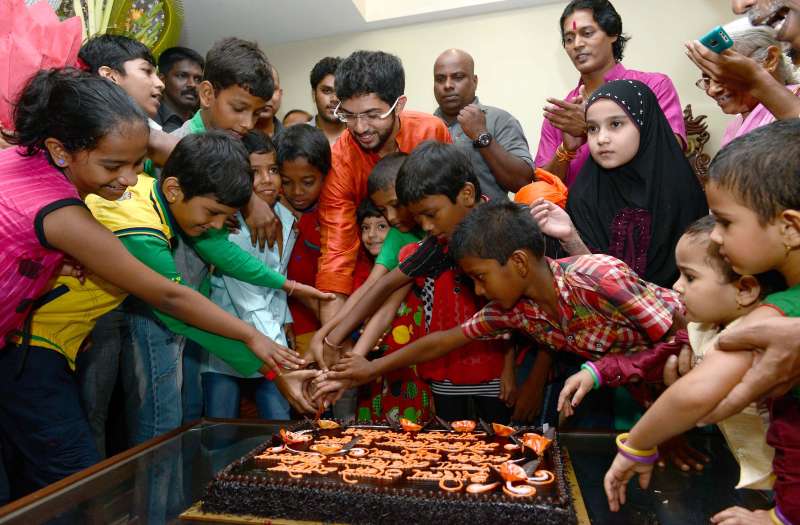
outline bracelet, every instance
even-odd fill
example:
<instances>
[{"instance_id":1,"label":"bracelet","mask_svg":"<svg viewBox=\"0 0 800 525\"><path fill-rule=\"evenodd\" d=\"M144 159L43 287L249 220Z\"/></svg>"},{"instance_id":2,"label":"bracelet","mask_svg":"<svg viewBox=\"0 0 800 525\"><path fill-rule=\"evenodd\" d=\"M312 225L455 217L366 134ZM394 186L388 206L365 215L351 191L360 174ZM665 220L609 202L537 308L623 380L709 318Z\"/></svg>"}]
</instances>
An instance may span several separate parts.
<instances>
[{"instance_id":1,"label":"bracelet","mask_svg":"<svg viewBox=\"0 0 800 525\"><path fill-rule=\"evenodd\" d=\"M629 436L629 433L622 433L617 436L616 441L619 453L627 458L640 463L653 464L659 457L657 446L647 450L637 450L625 444Z\"/></svg>"},{"instance_id":2,"label":"bracelet","mask_svg":"<svg viewBox=\"0 0 800 525\"><path fill-rule=\"evenodd\" d=\"M336 345L332 344L328 339L326 335L323 339L323 343L328 346L336 350L340 350L344 347L342 344Z\"/></svg>"},{"instance_id":3,"label":"bracelet","mask_svg":"<svg viewBox=\"0 0 800 525\"><path fill-rule=\"evenodd\" d=\"M560 162L569 162L577 157L577 151L570 151L565 148L563 142L556 148L556 159Z\"/></svg>"},{"instance_id":4,"label":"bracelet","mask_svg":"<svg viewBox=\"0 0 800 525\"><path fill-rule=\"evenodd\" d=\"M659 456L657 453L654 455L645 457L632 455L620 449L617 453L634 462L646 464L654 464L658 460Z\"/></svg>"},{"instance_id":5,"label":"bracelet","mask_svg":"<svg viewBox=\"0 0 800 525\"><path fill-rule=\"evenodd\" d=\"M782 513L777 505L771 509L770 513L770 517L773 523L777 525L791 525L791 523Z\"/></svg>"},{"instance_id":6,"label":"bracelet","mask_svg":"<svg viewBox=\"0 0 800 525\"><path fill-rule=\"evenodd\" d=\"M294 291L297 284L297 281L295 280L289 280L290 284L290 288L287 294L288 297L291 297Z\"/></svg>"},{"instance_id":7,"label":"bracelet","mask_svg":"<svg viewBox=\"0 0 800 525\"><path fill-rule=\"evenodd\" d=\"M598 390L602 384L602 380L595 367L589 362L585 362L587 363L582 364L580 368L589 372L593 378L594 384L593 389Z\"/></svg>"}]
</instances>

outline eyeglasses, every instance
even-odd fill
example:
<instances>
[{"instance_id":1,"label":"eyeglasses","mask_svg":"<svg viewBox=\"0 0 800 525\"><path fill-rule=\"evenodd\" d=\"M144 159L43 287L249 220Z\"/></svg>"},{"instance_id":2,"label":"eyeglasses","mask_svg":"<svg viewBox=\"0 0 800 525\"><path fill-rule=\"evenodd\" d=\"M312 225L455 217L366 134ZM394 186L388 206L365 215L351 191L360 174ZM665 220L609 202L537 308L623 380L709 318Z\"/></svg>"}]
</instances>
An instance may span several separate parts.
<instances>
[{"instance_id":1,"label":"eyeglasses","mask_svg":"<svg viewBox=\"0 0 800 525\"><path fill-rule=\"evenodd\" d=\"M704 77L699 79L695 82L695 86L700 89L704 91L707 91L710 87L712 81L709 77Z\"/></svg>"},{"instance_id":2,"label":"eyeglasses","mask_svg":"<svg viewBox=\"0 0 800 525\"><path fill-rule=\"evenodd\" d=\"M360 118L367 122L372 123L385 119L390 116L397 106L400 97L398 97L388 111L380 115L377 111L371 111L366 113L354 114L346 112L340 112L339 109L341 105L340 101L334 110L334 116L341 122L347 124L355 124Z\"/></svg>"}]
</instances>

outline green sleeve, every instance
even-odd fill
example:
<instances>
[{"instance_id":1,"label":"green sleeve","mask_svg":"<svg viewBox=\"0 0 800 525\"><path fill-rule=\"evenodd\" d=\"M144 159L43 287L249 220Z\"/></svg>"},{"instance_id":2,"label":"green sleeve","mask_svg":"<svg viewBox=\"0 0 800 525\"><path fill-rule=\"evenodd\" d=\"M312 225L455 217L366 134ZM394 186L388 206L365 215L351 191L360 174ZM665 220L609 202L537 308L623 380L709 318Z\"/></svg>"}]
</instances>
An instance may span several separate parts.
<instances>
[{"instance_id":1,"label":"green sleeve","mask_svg":"<svg viewBox=\"0 0 800 525\"><path fill-rule=\"evenodd\" d=\"M419 242L422 236L416 231L405 233L400 231L392 226L389 231L380 252L376 258L375 263L384 266L390 271L397 267L398 263L398 257L400 249L408 244Z\"/></svg>"},{"instance_id":2,"label":"green sleeve","mask_svg":"<svg viewBox=\"0 0 800 525\"><path fill-rule=\"evenodd\" d=\"M238 372L246 377L258 372L264 363L257 357L240 341L230 339L196 328L157 310L153 309L153 314L173 332L183 336L197 343L226 362ZM147 235L133 235L119 238L131 254L157 273L173 281L181 282L181 277L176 268L169 246L162 240L156 237Z\"/></svg>"},{"instance_id":3,"label":"green sleeve","mask_svg":"<svg viewBox=\"0 0 800 525\"><path fill-rule=\"evenodd\" d=\"M764 298L763 304L770 305L776 308L787 317L800 317L800 285L795 286L780 292L773 293Z\"/></svg>"},{"instance_id":4,"label":"green sleeve","mask_svg":"<svg viewBox=\"0 0 800 525\"><path fill-rule=\"evenodd\" d=\"M200 257L207 263L214 266L216 270L225 275L246 283L273 289L281 289L285 283L287 277L265 265L262 261L254 257L232 242L228 240L228 230L224 229L211 229L199 237L187 239Z\"/></svg>"}]
</instances>

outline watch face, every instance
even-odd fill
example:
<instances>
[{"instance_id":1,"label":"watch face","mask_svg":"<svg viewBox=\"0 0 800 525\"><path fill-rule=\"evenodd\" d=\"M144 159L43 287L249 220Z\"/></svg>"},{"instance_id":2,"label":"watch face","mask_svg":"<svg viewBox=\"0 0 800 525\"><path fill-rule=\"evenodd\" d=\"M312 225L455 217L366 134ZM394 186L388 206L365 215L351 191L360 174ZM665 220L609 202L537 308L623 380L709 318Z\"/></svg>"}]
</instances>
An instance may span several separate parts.
<instances>
[{"instance_id":1,"label":"watch face","mask_svg":"<svg viewBox=\"0 0 800 525\"><path fill-rule=\"evenodd\" d=\"M485 147L489 145L492 139L492 135L487 132L479 135L474 142L475 146L480 147Z\"/></svg>"}]
</instances>

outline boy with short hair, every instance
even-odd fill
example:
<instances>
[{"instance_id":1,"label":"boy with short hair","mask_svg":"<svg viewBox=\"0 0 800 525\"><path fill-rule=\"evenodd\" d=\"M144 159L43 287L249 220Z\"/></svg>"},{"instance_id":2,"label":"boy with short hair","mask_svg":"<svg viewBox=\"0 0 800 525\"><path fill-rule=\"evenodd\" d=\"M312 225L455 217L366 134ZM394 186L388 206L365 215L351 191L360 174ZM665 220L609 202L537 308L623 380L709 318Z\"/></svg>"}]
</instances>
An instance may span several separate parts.
<instances>
[{"instance_id":1,"label":"boy with short hair","mask_svg":"<svg viewBox=\"0 0 800 525\"><path fill-rule=\"evenodd\" d=\"M479 301L471 292L464 275L457 270L446 246L458 223L480 208L480 187L469 160L456 146L428 141L416 148L403 164L397 177L396 192L400 204L406 206L428 236L410 249L400 264L371 287L343 321L328 334L324 341L329 348L338 349L345 338L362 320L373 313L396 290L412 282L418 286L424 308L424 332L430 332L449 328L467 320L480 308ZM513 382L513 351L507 350L507 344L464 340L459 351L421 367L420 374L430 381L437 413L446 419L474 419L477 415L489 421L508 421L510 413L506 404L510 399ZM320 385L316 397L349 385ZM352 376L332 373L330 379L348 379ZM407 353L402 350L380 359L394 359L394 355ZM469 407L473 404L478 415Z\"/></svg>"},{"instance_id":2,"label":"boy with short hair","mask_svg":"<svg viewBox=\"0 0 800 525\"><path fill-rule=\"evenodd\" d=\"M278 201L281 189L281 180L276 159L275 147L271 139L259 130L252 130L242 138L254 173L253 192L271 206L281 222L282 232L273 247L261 252L250 244L249 233L245 224L238 233L230 235L229 240L282 275L286 275L286 271L297 236L294 227L295 220L291 212ZM259 417L270 420L289 420L289 403L283 398L273 382L267 380L260 374L242 375L213 354L205 354L201 369L205 416L227 418L239 418L240 390L246 382L255 383L254 395ZM263 334L281 345L293 347L291 334L286 333L286 325L292 322L288 307L286 292L243 282L229 276L215 274L211 279L211 300L230 313L255 327Z\"/></svg>"},{"instance_id":3,"label":"boy with short hair","mask_svg":"<svg viewBox=\"0 0 800 525\"><path fill-rule=\"evenodd\" d=\"M106 78L121 86L145 112L149 118L150 126L158 129L162 129L154 120L161 104L161 96L165 86L156 71L156 62L149 49L139 41L120 35L103 34L91 38L82 45L79 52L79 58L88 68L89 72Z\"/></svg>"},{"instance_id":4,"label":"boy with short hair","mask_svg":"<svg viewBox=\"0 0 800 525\"><path fill-rule=\"evenodd\" d=\"M493 301L459 326L426 336L401 351L376 361L368 362L357 356L345 358L328 377L337 380L349 380L359 384L389 370L437 358L470 341L501 338L510 331L518 331L553 350L575 353L589 360L596 360L609 352L642 350L670 335L683 325L680 301L674 292L643 281L621 261L605 255L586 255L555 260L545 257L542 235L527 208L510 202L494 202L480 206L463 220L452 236L452 256L474 283L476 294Z\"/></svg>"}]
</instances>

